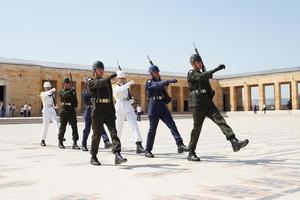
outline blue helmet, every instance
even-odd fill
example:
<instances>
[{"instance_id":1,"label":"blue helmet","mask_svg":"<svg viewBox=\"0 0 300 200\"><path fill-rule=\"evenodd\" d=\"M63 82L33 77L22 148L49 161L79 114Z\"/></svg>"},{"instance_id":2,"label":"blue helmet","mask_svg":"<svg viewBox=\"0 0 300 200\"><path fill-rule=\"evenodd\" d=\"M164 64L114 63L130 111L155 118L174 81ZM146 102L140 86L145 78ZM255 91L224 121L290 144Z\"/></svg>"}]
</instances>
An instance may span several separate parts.
<instances>
[{"instance_id":1,"label":"blue helmet","mask_svg":"<svg viewBox=\"0 0 300 200\"><path fill-rule=\"evenodd\" d=\"M157 67L159 66L153 65L152 64L149 68L149 72L150 74L154 72L160 72L159 68Z\"/></svg>"}]
</instances>

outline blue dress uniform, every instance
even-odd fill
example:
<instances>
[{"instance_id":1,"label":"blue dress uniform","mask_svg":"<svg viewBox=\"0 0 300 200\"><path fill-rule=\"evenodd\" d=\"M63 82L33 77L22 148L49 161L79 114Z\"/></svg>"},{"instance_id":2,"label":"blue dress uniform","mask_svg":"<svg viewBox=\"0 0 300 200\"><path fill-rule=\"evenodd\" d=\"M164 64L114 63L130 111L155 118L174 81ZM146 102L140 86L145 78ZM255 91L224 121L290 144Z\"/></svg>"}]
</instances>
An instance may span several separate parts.
<instances>
[{"instance_id":1,"label":"blue dress uniform","mask_svg":"<svg viewBox=\"0 0 300 200\"><path fill-rule=\"evenodd\" d=\"M184 144L179 132L173 119L166 105L165 101L166 95L165 91L165 87L169 85L169 83L176 83L178 80L165 80L155 79L154 77L146 82L146 90L148 97L149 101L148 106L148 114L150 126L147 139L146 148L146 152L145 157L154 157L151 152L153 148L154 141L158 124L160 119L165 123L170 130L175 140L178 147L178 153L183 153L183 151L188 151ZM151 74L151 67L154 68L151 66L149 70ZM159 69L155 66L158 71L159 73Z\"/></svg>"},{"instance_id":2,"label":"blue dress uniform","mask_svg":"<svg viewBox=\"0 0 300 200\"><path fill-rule=\"evenodd\" d=\"M84 151L88 151L87 146L87 141L91 128L92 122L91 113L92 109L91 96L90 92L87 88L82 94L83 100L85 106L84 113L85 127L83 131L82 146ZM104 130L103 133L101 135L105 144L105 148L107 148L111 147L111 143L109 142L109 138L106 132Z\"/></svg>"}]
</instances>

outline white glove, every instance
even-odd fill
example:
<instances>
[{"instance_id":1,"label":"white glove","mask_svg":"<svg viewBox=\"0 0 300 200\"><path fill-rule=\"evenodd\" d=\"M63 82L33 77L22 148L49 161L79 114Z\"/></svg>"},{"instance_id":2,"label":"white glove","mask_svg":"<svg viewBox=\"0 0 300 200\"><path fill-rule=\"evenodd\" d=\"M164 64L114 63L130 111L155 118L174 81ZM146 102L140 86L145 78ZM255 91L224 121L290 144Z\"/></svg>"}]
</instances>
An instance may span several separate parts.
<instances>
[{"instance_id":1,"label":"white glove","mask_svg":"<svg viewBox=\"0 0 300 200\"><path fill-rule=\"evenodd\" d=\"M132 80L127 83L130 85L134 85L136 83L134 82L136 81Z\"/></svg>"},{"instance_id":2,"label":"white glove","mask_svg":"<svg viewBox=\"0 0 300 200\"><path fill-rule=\"evenodd\" d=\"M57 89L53 88L49 91L54 92L56 92L56 90Z\"/></svg>"}]
</instances>

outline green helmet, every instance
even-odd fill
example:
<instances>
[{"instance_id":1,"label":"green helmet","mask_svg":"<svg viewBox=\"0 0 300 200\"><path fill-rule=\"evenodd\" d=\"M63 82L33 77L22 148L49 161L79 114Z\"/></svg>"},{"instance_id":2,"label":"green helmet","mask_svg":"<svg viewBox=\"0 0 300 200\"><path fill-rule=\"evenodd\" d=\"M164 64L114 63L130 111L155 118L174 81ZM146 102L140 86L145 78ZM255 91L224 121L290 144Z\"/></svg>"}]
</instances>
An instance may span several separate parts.
<instances>
[{"instance_id":1,"label":"green helmet","mask_svg":"<svg viewBox=\"0 0 300 200\"><path fill-rule=\"evenodd\" d=\"M72 82L70 80L67 76L65 79L64 77L63 83L66 83L67 84Z\"/></svg>"},{"instance_id":2,"label":"green helmet","mask_svg":"<svg viewBox=\"0 0 300 200\"><path fill-rule=\"evenodd\" d=\"M202 63L202 59L200 55L198 54L192 54L190 58L190 63L192 64L196 62L197 61L201 61Z\"/></svg>"},{"instance_id":3,"label":"green helmet","mask_svg":"<svg viewBox=\"0 0 300 200\"><path fill-rule=\"evenodd\" d=\"M93 63L92 69L94 72L97 68L104 69L104 65L101 61L97 61Z\"/></svg>"}]
</instances>

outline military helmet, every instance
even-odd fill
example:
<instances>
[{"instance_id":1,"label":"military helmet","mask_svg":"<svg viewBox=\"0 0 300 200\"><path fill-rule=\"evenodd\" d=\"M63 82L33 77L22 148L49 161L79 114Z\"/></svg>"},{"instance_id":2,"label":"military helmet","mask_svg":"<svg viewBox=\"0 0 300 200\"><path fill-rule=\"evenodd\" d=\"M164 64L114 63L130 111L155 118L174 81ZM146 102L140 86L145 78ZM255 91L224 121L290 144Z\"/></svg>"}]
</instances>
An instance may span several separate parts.
<instances>
[{"instance_id":1,"label":"military helmet","mask_svg":"<svg viewBox=\"0 0 300 200\"><path fill-rule=\"evenodd\" d=\"M126 75L124 71L118 70L117 73L117 78L126 78Z\"/></svg>"},{"instance_id":2,"label":"military helmet","mask_svg":"<svg viewBox=\"0 0 300 200\"><path fill-rule=\"evenodd\" d=\"M64 77L63 83L67 84L71 83L70 79L67 77L65 79Z\"/></svg>"},{"instance_id":3,"label":"military helmet","mask_svg":"<svg viewBox=\"0 0 300 200\"><path fill-rule=\"evenodd\" d=\"M149 68L149 72L150 74L154 72L160 72L159 68L157 67L159 66L153 65L152 64Z\"/></svg>"},{"instance_id":4,"label":"military helmet","mask_svg":"<svg viewBox=\"0 0 300 200\"><path fill-rule=\"evenodd\" d=\"M190 63L192 64L196 62L197 61L201 61L202 63L202 59L199 54L192 54L190 58Z\"/></svg>"},{"instance_id":5,"label":"military helmet","mask_svg":"<svg viewBox=\"0 0 300 200\"><path fill-rule=\"evenodd\" d=\"M97 68L104 69L104 65L101 61L97 61L93 63L92 69L94 72Z\"/></svg>"},{"instance_id":6,"label":"military helmet","mask_svg":"<svg viewBox=\"0 0 300 200\"><path fill-rule=\"evenodd\" d=\"M47 81L45 83L44 81L43 87L46 88L51 88L51 83Z\"/></svg>"}]
</instances>

